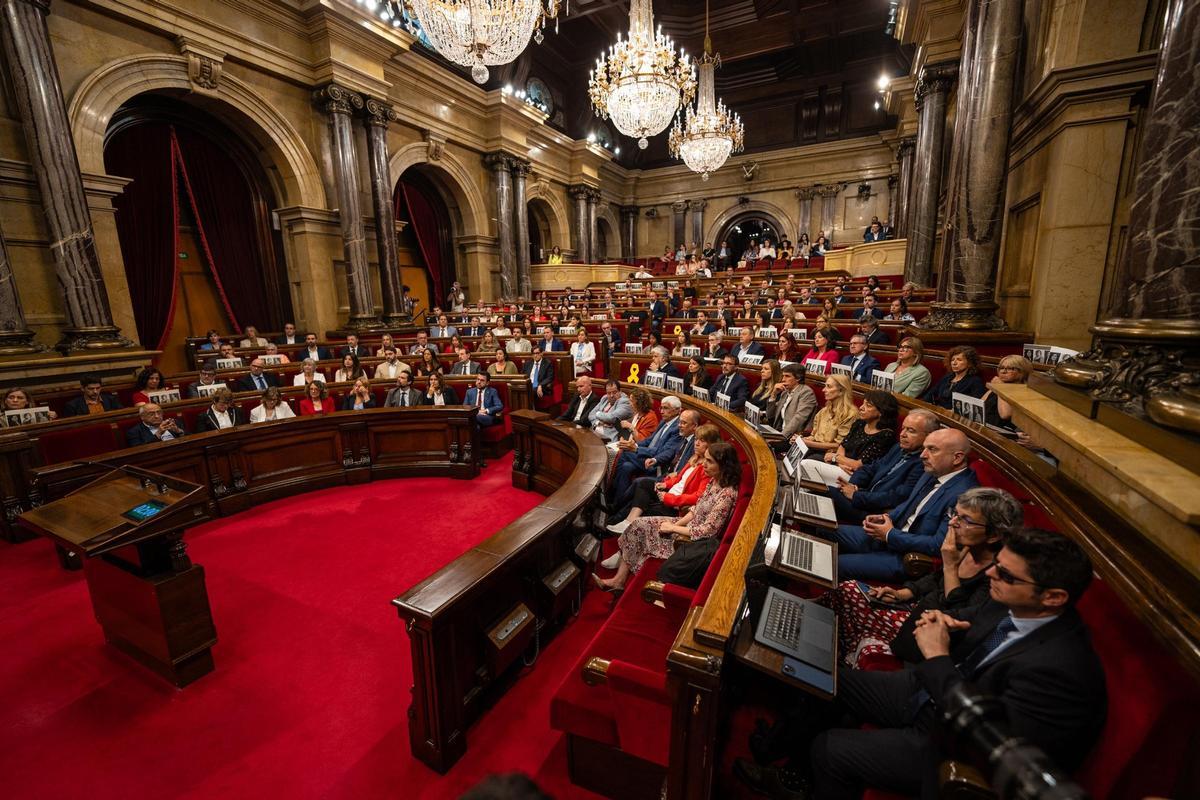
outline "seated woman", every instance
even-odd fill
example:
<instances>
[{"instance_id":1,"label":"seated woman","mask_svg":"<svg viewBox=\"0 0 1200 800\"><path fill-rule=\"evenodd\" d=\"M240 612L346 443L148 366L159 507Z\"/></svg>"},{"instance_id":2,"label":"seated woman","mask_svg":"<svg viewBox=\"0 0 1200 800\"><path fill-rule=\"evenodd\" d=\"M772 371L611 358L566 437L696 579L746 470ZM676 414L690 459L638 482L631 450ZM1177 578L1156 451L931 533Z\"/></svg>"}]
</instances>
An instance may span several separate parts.
<instances>
[{"instance_id":1,"label":"seated woman","mask_svg":"<svg viewBox=\"0 0 1200 800\"><path fill-rule=\"evenodd\" d=\"M24 411L35 407L27 390L19 387L13 387L5 391L3 395L2 408L4 412L15 411ZM28 416L22 415L18 418L16 424L23 425L34 421L32 411ZM0 424L9 427L14 427L13 419L0 414ZM50 420L57 419L58 414L51 409L48 413Z\"/></svg>"},{"instance_id":2,"label":"seated woman","mask_svg":"<svg viewBox=\"0 0 1200 800\"><path fill-rule=\"evenodd\" d=\"M634 414L632 418L620 421L620 427L623 432L621 438L627 438L631 436L634 442L640 443L653 434L659 425L659 417L653 408L653 400L649 393L642 387L636 387L629 391L630 402L634 410Z\"/></svg>"},{"instance_id":3,"label":"seated woman","mask_svg":"<svg viewBox=\"0 0 1200 800\"><path fill-rule=\"evenodd\" d=\"M477 351L484 353L494 352L497 347L501 346L498 340L493 332L490 330L485 332L478 345Z\"/></svg>"},{"instance_id":4,"label":"seated woman","mask_svg":"<svg viewBox=\"0 0 1200 800\"><path fill-rule=\"evenodd\" d=\"M392 335L388 333L384 333L381 338L381 342L380 347L375 351L375 356L380 358L384 357L386 350L390 347L395 348L395 344ZM399 347L395 349L399 351Z\"/></svg>"},{"instance_id":5,"label":"seated woman","mask_svg":"<svg viewBox=\"0 0 1200 800\"><path fill-rule=\"evenodd\" d=\"M777 360L781 362L799 362L802 358L802 354L796 340L796 338L785 330L779 336L777 340L776 353Z\"/></svg>"},{"instance_id":6,"label":"seated woman","mask_svg":"<svg viewBox=\"0 0 1200 800\"><path fill-rule=\"evenodd\" d=\"M278 363L279 365L291 363L288 356L279 352L277 344L269 341L265 348L264 355L278 358Z\"/></svg>"},{"instance_id":7,"label":"seated woman","mask_svg":"<svg viewBox=\"0 0 1200 800\"><path fill-rule=\"evenodd\" d=\"M309 383L305 391L305 396L300 402L300 417L330 414L335 410L333 401L329 399L327 390L324 382L314 380Z\"/></svg>"},{"instance_id":8,"label":"seated woman","mask_svg":"<svg viewBox=\"0 0 1200 800\"><path fill-rule=\"evenodd\" d=\"M722 536L735 506L741 480L741 465L733 446L725 442L716 442L708 447L702 464L710 482L690 511L682 517L654 516L637 518L619 535L618 544L621 556L615 577L603 580L593 572L593 580L601 590L617 593L622 592L630 575L636 573L650 557L668 558L674 550L673 534L686 535L692 543L702 539Z\"/></svg>"},{"instance_id":9,"label":"seated woman","mask_svg":"<svg viewBox=\"0 0 1200 800\"><path fill-rule=\"evenodd\" d=\"M293 386L306 386L314 382L325 383L326 379L323 373L316 371L316 362L310 358L305 358L301 363L301 371L295 375L293 382Z\"/></svg>"},{"instance_id":10,"label":"seated woman","mask_svg":"<svg viewBox=\"0 0 1200 800\"><path fill-rule=\"evenodd\" d=\"M931 378L929 371L921 362L924 355L923 343L916 337L904 337L897 346L897 360L887 365L885 372L895 374L892 392L914 398L920 396L930 384Z\"/></svg>"},{"instance_id":11,"label":"seated woman","mask_svg":"<svg viewBox=\"0 0 1200 800\"><path fill-rule=\"evenodd\" d=\"M676 335L675 342L675 346L671 352L672 357L680 358L686 355L683 351L683 348L692 346L691 333L689 329L684 328Z\"/></svg>"},{"instance_id":12,"label":"seated woman","mask_svg":"<svg viewBox=\"0 0 1200 800\"><path fill-rule=\"evenodd\" d=\"M776 386L780 384L782 377L781 367L777 359L765 359L761 365L760 378L758 385L750 396L747 402L754 405L765 413L775 393Z\"/></svg>"},{"instance_id":13,"label":"seated woman","mask_svg":"<svg viewBox=\"0 0 1200 800\"><path fill-rule=\"evenodd\" d=\"M807 233L801 233L796 246L795 257L805 259L809 257L811 249L811 245Z\"/></svg>"},{"instance_id":14,"label":"seated woman","mask_svg":"<svg viewBox=\"0 0 1200 800\"><path fill-rule=\"evenodd\" d=\"M561 265L563 262L563 256L559 246L553 246L549 255L547 263L551 265Z\"/></svg>"},{"instance_id":15,"label":"seated woman","mask_svg":"<svg viewBox=\"0 0 1200 800\"><path fill-rule=\"evenodd\" d=\"M1000 359L997 369L997 377L988 384L988 388L983 396L985 416L985 423L1011 431L1017 431L1017 427L1012 421L1012 406L1002 398L998 396L991 387L998 383L1003 384L1026 384L1033 369L1033 364L1022 355L1009 355Z\"/></svg>"},{"instance_id":16,"label":"seated woman","mask_svg":"<svg viewBox=\"0 0 1200 800\"><path fill-rule=\"evenodd\" d=\"M820 235L813 244L809 255L822 256L826 255L830 248L830 244L824 235Z\"/></svg>"},{"instance_id":17,"label":"seated woman","mask_svg":"<svg viewBox=\"0 0 1200 800\"><path fill-rule=\"evenodd\" d=\"M822 302L822 306L821 315L827 320L832 320L838 318L838 304L830 298L825 298Z\"/></svg>"},{"instance_id":18,"label":"seated woman","mask_svg":"<svg viewBox=\"0 0 1200 800\"><path fill-rule=\"evenodd\" d=\"M414 376L418 378L428 378L435 374L443 374L443 365L434 352L432 348L425 348L422 352L417 362L414 366Z\"/></svg>"},{"instance_id":19,"label":"seated woman","mask_svg":"<svg viewBox=\"0 0 1200 800\"><path fill-rule=\"evenodd\" d=\"M335 382L338 383L355 381L364 376L365 373L360 363L359 359L356 355L347 353L342 360L342 365L335 373Z\"/></svg>"},{"instance_id":20,"label":"seated woman","mask_svg":"<svg viewBox=\"0 0 1200 800\"><path fill-rule=\"evenodd\" d=\"M591 373L596 357L595 345L589 341L587 330L580 325L577 329L576 340L571 346L571 353L574 365L574 374L577 376Z\"/></svg>"},{"instance_id":21,"label":"seated woman","mask_svg":"<svg viewBox=\"0 0 1200 800\"><path fill-rule=\"evenodd\" d=\"M461 336L456 333L450 337L442 348L442 352L448 354L452 354L456 353L459 347L466 347L470 353L471 348L463 342Z\"/></svg>"},{"instance_id":22,"label":"seated woman","mask_svg":"<svg viewBox=\"0 0 1200 800\"><path fill-rule=\"evenodd\" d=\"M487 366L487 373L492 376L501 375L516 375L518 372L515 362L508 360L505 348L497 348L495 352L495 361Z\"/></svg>"},{"instance_id":23,"label":"seated woman","mask_svg":"<svg viewBox=\"0 0 1200 800\"><path fill-rule=\"evenodd\" d=\"M686 372L683 377L684 383L684 388L683 393L691 395L693 387L698 387L706 389L712 384L712 380L704 366L704 360L702 356L692 356L689 360Z\"/></svg>"},{"instance_id":24,"label":"seated woman","mask_svg":"<svg viewBox=\"0 0 1200 800\"><path fill-rule=\"evenodd\" d=\"M854 403L851 382L847 375L829 375L825 380L824 389L825 404L814 415L812 428L808 435L801 438L808 449L808 458L822 459L827 451L836 450L847 436L853 424L859 417L859 410Z\"/></svg>"},{"instance_id":25,"label":"seated woman","mask_svg":"<svg viewBox=\"0 0 1200 800\"><path fill-rule=\"evenodd\" d=\"M368 409L377 407L371 388L369 379L363 376L356 379L350 392L343 398L341 406L344 411Z\"/></svg>"},{"instance_id":26,"label":"seated woman","mask_svg":"<svg viewBox=\"0 0 1200 800\"><path fill-rule=\"evenodd\" d=\"M250 411L250 422L255 423L293 418L296 416L289 405L282 400L282 396L278 387L269 387L261 393L261 403Z\"/></svg>"},{"instance_id":27,"label":"seated woman","mask_svg":"<svg viewBox=\"0 0 1200 800\"><path fill-rule=\"evenodd\" d=\"M815 329L813 333L813 347L806 353L801 361L802 365L811 359L823 361L830 365L839 363L839 355L831 340L827 329ZM828 373L828 365L825 372Z\"/></svg>"},{"instance_id":28,"label":"seated woman","mask_svg":"<svg viewBox=\"0 0 1200 800\"><path fill-rule=\"evenodd\" d=\"M915 318L912 314L908 312L908 303L902 298L896 298L891 301L889 308L889 313L883 317L884 321L903 322L915 322Z\"/></svg>"},{"instance_id":29,"label":"seated woman","mask_svg":"<svg viewBox=\"0 0 1200 800\"><path fill-rule=\"evenodd\" d=\"M675 471L658 482L651 478L635 480L632 500L628 506L620 510L613 516L614 523L607 526L608 531L619 534L634 520L644 516L668 516L677 515L681 509L689 508L694 505L709 483L709 478L703 467L704 458L710 446L721 441L719 429L713 424L704 424L696 429L693 455ZM606 568L614 569L618 566L619 551L601 564Z\"/></svg>"},{"instance_id":30,"label":"seated woman","mask_svg":"<svg viewBox=\"0 0 1200 800\"><path fill-rule=\"evenodd\" d=\"M496 338L512 336L512 332L503 316L498 316L495 321L495 323L490 332Z\"/></svg>"},{"instance_id":31,"label":"seated woman","mask_svg":"<svg viewBox=\"0 0 1200 800\"><path fill-rule=\"evenodd\" d=\"M886 453L896 441L898 404L893 394L879 390L869 390L858 408L858 417L851 425L850 429L836 450L827 450L819 460L806 460L805 465L818 473L827 485L836 486L839 481L848 481L854 471L865 464L872 463Z\"/></svg>"},{"instance_id":32,"label":"seated woman","mask_svg":"<svg viewBox=\"0 0 1200 800\"><path fill-rule=\"evenodd\" d=\"M168 388L165 377L161 371L154 367L146 367L140 371L136 379L134 392L132 396L133 404L135 408L150 402L148 392L164 390Z\"/></svg>"},{"instance_id":33,"label":"seated woman","mask_svg":"<svg viewBox=\"0 0 1200 800\"><path fill-rule=\"evenodd\" d=\"M941 549L942 569L906 583L901 587L878 586L869 589L869 597L862 592L857 581L844 581L820 601L837 612L839 647L846 665L863 668L866 658L891 653L893 648L908 661L917 650L912 638L915 623L926 610L952 611L956 617L970 618L973 611L990 599L990 582L985 573L995 560L1006 539L1022 527L1022 509L1020 503L1004 490L978 486L963 492L957 499ZM881 605L885 603L905 606L898 608Z\"/></svg>"},{"instance_id":34,"label":"seated woman","mask_svg":"<svg viewBox=\"0 0 1200 800\"><path fill-rule=\"evenodd\" d=\"M978 373L979 358L976 350L971 346L960 345L949 349L944 361L947 372L920 397L925 401L946 409L953 408L952 396L955 392L981 398L987 389Z\"/></svg>"},{"instance_id":35,"label":"seated woman","mask_svg":"<svg viewBox=\"0 0 1200 800\"><path fill-rule=\"evenodd\" d=\"M422 398L423 405L446 406L444 405L458 405L459 401L454 389L446 385L443 376L439 371L429 375L428 387Z\"/></svg>"}]
</instances>

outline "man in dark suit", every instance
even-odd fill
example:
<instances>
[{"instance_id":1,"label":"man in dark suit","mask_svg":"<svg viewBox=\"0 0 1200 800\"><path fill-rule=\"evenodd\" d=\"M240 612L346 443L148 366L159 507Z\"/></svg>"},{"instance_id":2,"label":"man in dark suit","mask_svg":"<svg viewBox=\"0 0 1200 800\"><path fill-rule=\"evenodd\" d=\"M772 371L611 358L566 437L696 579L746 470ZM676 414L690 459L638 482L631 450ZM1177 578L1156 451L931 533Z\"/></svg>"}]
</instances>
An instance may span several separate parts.
<instances>
[{"instance_id":1,"label":"man in dark suit","mask_svg":"<svg viewBox=\"0 0 1200 800\"><path fill-rule=\"evenodd\" d=\"M576 379L577 391L564 412L558 419L562 421L572 422L582 427L590 427L589 417L600 399L600 395L593 390L592 380L590 376L583 375Z\"/></svg>"},{"instance_id":2,"label":"man in dark suit","mask_svg":"<svg viewBox=\"0 0 1200 800\"><path fill-rule=\"evenodd\" d=\"M670 352L666 347L660 346L652 348L651 355L651 360L647 369L648 372L661 372L664 376L664 386L665 384L665 377L681 377L678 371L670 361Z\"/></svg>"},{"instance_id":3,"label":"man in dark suit","mask_svg":"<svg viewBox=\"0 0 1200 800\"><path fill-rule=\"evenodd\" d=\"M385 407L410 407L422 405L422 393L411 386L411 372L403 371L397 375L395 387L389 391L385 399Z\"/></svg>"},{"instance_id":4,"label":"man in dark suit","mask_svg":"<svg viewBox=\"0 0 1200 800\"><path fill-rule=\"evenodd\" d=\"M726 327L730 327L734 326L734 312L726 306L726 301L724 297L717 298L717 307L715 312L711 315L714 321L718 318L725 318Z\"/></svg>"},{"instance_id":5,"label":"man in dark suit","mask_svg":"<svg viewBox=\"0 0 1200 800\"><path fill-rule=\"evenodd\" d=\"M246 423L247 421L240 409L233 404L233 394L227 389L221 389L212 394L212 406L199 416L196 427L198 433L235 427Z\"/></svg>"},{"instance_id":6,"label":"man in dark suit","mask_svg":"<svg viewBox=\"0 0 1200 800\"><path fill-rule=\"evenodd\" d=\"M868 318L881 319L885 316L884 311L878 307L876 295L872 294L865 294L862 300L863 306L857 318L860 322Z\"/></svg>"},{"instance_id":7,"label":"man in dark suit","mask_svg":"<svg viewBox=\"0 0 1200 800\"><path fill-rule=\"evenodd\" d=\"M542 350L538 347L533 349L531 358L522 365L521 371L530 382L532 391L536 399L550 398L553 396L554 366L552 362L544 357Z\"/></svg>"},{"instance_id":8,"label":"man in dark suit","mask_svg":"<svg viewBox=\"0 0 1200 800\"><path fill-rule=\"evenodd\" d=\"M153 403L145 403L139 409L140 422L127 430L125 436L127 446L132 447L150 443L172 440L185 435L185 431L174 418L164 418L161 406Z\"/></svg>"},{"instance_id":9,"label":"man in dark suit","mask_svg":"<svg viewBox=\"0 0 1200 800\"><path fill-rule=\"evenodd\" d=\"M623 341L622 336L619 330L613 328L612 323L607 320L601 323L601 339L606 349L606 354L614 354L622 351L623 347Z\"/></svg>"},{"instance_id":10,"label":"man in dark suit","mask_svg":"<svg viewBox=\"0 0 1200 800\"><path fill-rule=\"evenodd\" d=\"M270 387L279 387L280 383L277 377L272 373L264 370L264 365L262 359L256 357L251 361L249 374L240 379L237 384L237 390L242 391L263 391Z\"/></svg>"},{"instance_id":11,"label":"man in dark suit","mask_svg":"<svg viewBox=\"0 0 1200 800\"><path fill-rule=\"evenodd\" d=\"M481 427L489 427L500 423L503 410L503 405L495 388L490 386L490 376L485 372L477 372L475 376L475 385L467 390L464 400L464 405L471 406L477 410L477 419Z\"/></svg>"},{"instance_id":12,"label":"man in dark suit","mask_svg":"<svg viewBox=\"0 0 1200 800\"><path fill-rule=\"evenodd\" d=\"M650 318L651 328L655 333L660 333L662 324L667 314L667 305L659 299L656 292L650 291L648 298L647 310Z\"/></svg>"},{"instance_id":13,"label":"man in dark suit","mask_svg":"<svg viewBox=\"0 0 1200 800\"><path fill-rule=\"evenodd\" d=\"M852 474L849 481L840 480L838 486L828 488L827 493L833 500L838 522L844 524L861 524L867 516L888 511L904 502L911 494L917 482L924 473L924 466L920 457L926 436L941 427L934 413L923 409L915 409L908 412L901 424L897 442L882 457L861 467Z\"/></svg>"},{"instance_id":14,"label":"man in dark suit","mask_svg":"<svg viewBox=\"0 0 1200 800\"><path fill-rule=\"evenodd\" d=\"M854 727L833 727L816 736L809 750L813 787L805 796L817 798L857 798L866 786L910 795L936 796L942 739L933 736L939 714L948 707L951 694L967 683L1000 704L1008 734L1043 750L1053 763L1068 773L1078 768L1091 750L1104 725L1107 701L1103 668L1075 606L1091 581L1093 566L1078 545L1060 534L1028 528L1011 535L987 573L991 598L969 619L959 619L939 610L926 611L913 629L918 663L898 672L839 669L837 703L831 711ZM759 790L774 788L773 797L792 793L799 785L782 771L739 760L734 773ZM874 724L870 731L860 728L862 722Z\"/></svg>"},{"instance_id":15,"label":"man in dark suit","mask_svg":"<svg viewBox=\"0 0 1200 800\"><path fill-rule=\"evenodd\" d=\"M690 298L683 298L681 307L678 313L678 317L684 319L695 319L697 316L697 311L692 308L692 302Z\"/></svg>"},{"instance_id":16,"label":"man in dark suit","mask_svg":"<svg viewBox=\"0 0 1200 800\"><path fill-rule=\"evenodd\" d=\"M725 355L722 359L721 374L714 382L710 388L709 393L710 401L715 405L718 400L717 394L724 394L729 396L729 410L735 412L740 412L744 407L749 395L749 385L745 377L739 374L737 370L737 360L731 355Z\"/></svg>"},{"instance_id":17,"label":"man in dark suit","mask_svg":"<svg viewBox=\"0 0 1200 800\"><path fill-rule=\"evenodd\" d=\"M564 352L567 350L566 345L555 337L552 325L546 325L541 342L537 345L545 352Z\"/></svg>"},{"instance_id":18,"label":"man in dark suit","mask_svg":"<svg viewBox=\"0 0 1200 800\"><path fill-rule=\"evenodd\" d=\"M333 359L333 354L328 348L318 345L316 334L308 332L305 336L305 349L300 352L299 356L299 360L306 358L311 358L315 361L329 360Z\"/></svg>"},{"instance_id":19,"label":"man in dark suit","mask_svg":"<svg viewBox=\"0 0 1200 800\"><path fill-rule=\"evenodd\" d=\"M953 429L942 429L926 435L921 456L925 471L906 500L888 513L867 516L861 525L839 525L835 537L839 545L838 572L841 578L890 581L904 579L903 555L911 551L937 556L947 530L949 512L960 493L979 484L967 461L971 446L963 432Z\"/></svg>"},{"instance_id":20,"label":"man in dark suit","mask_svg":"<svg viewBox=\"0 0 1200 800\"><path fill-rule=\"evenodd\" d=\"M347 335L346 344L338 350L337 358L343 358L347 355L353 355L361 359L372 355L368 347L360 344L356 334L351 333Z\"/></svg>"},{"instance_id":21,"label":"man in dark suit","mask_svg":"<svg viewBox=\"0 0 1200 800\"><path fill-rule=\"evenodd\" d=\"M709 322L707 312L701 310L696 312L696 322L690 329L692 337L707 336L718 329L710 320Z\"/></svg>"},{"instance_id":22,"label":"man in dark suit","mask_svg":"<svg viewBox=\"0 0 1200 800\"><path fill-rule=\"evenodd\" d=\"M429 332L431 337L436 338L449 338L457 334L458 332L456 327L449 325L447 314L439 314L437 317L437 324L431 328Z\"/></svg>"},{"instance_id":23,"label":"man in dark suit","mask_svg":"<svg viewBox=\"0 0 1200 800\"><path fill-rule=\"evenodd\" d=\"M452 367L450 375L470 375L477 374L482 371L481 366L470 358L470 353L465 347L459 346L456 350L457 359Z\"/></svg>"},{"instance_id":24,"label":"man in dark suit","mask_svg":"<svg viewBox=\"0 0 1200 800\"><path fill-rule=\"evenodd\" d=\"M279 345L291 345L298 344L302 341L302 337L299 337L296 327L294 323L289 322L284 324L283 330L283 334L275 339L275 343Z\"/></svg>"},{"instance_id":25,"label":"man in dark suit","mask_svg":"<svg viewBox=\"0 0 1200 800\"><path fill-rule=\"evenodd\" d=\"M102 381L99 375L88 373L80 377L81 395L72 399L64 405L63 417L97 414L122 408L121 404L115 395L107 394L102 391Z\"/></svg>"},{"instance_id":26,"label":"man in dark suit","mask_svg":"<svg viewBox=\"0 0 1200 800\"><path fill-rule=\"evenodd\" d=\"M860 323L860 333L866 337L868 343L872 345L886 345L890 343L888 335L881 329L876 319L872 318L867 318Z\"/></svg>"},{"instance_id":27,"label":"man in dark suit","mask_svg":"<svg viewBox=\"0 0 1200 800\"><path fill-rule=\"evenodd\" d=\"M851 376L853 381L866 384L870 383L872 372L881 368L880 362L869 354L869 344L865 335L859 333L852 336L848 345L849 354L840 359L840 364L851 367Z\"/></svg>"},{"instance_id":28,"label":"man in dark suit","mask_svg":"<svg viewBox=\"0 0 1200 800\"><path fill-rule=\"evenodd\" d=\"M749 355L753 356L756 355L763 356L765 352L761 344L754 340L755 329L751 326L747 326L742 328L739 338L739 342L732 348L729 354L736 360L740 362L744 356Z\"/></svg>"}]
</instances>

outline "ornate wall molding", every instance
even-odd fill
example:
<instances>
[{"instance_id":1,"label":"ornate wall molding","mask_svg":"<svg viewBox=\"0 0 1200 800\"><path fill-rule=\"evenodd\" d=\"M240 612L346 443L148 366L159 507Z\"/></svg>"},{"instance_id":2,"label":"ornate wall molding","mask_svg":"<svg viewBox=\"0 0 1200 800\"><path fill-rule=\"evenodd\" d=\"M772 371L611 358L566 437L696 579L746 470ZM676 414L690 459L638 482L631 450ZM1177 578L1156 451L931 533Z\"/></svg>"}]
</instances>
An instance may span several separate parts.
<instances>
[{"instance_id":1,"label":"ornate wall molding","mask_svg":"<svg viewBox=\"0 0 1200 800\"><path fill-rule=\"evenodd\" d=\"M188 61L188 76L194 92L211 96L217 96L226 52L208 47L180 35L176 40L179 51Z\"/></svg>"},{"instance_id":2,"label":"ornate wall molding","mask_svg":"<svg viewBox=\"0 0 1200 800\"><path fill-rule=\"evenodd\" d=\"M729 221L748 212L759 212L771 218L781 231L788 232L796 230L796 223L794 218L776 204L760 200L751 199L748 203L732 205L707 223L704 241L719 242L718 235Z\"/></svg>"}]
</instances>

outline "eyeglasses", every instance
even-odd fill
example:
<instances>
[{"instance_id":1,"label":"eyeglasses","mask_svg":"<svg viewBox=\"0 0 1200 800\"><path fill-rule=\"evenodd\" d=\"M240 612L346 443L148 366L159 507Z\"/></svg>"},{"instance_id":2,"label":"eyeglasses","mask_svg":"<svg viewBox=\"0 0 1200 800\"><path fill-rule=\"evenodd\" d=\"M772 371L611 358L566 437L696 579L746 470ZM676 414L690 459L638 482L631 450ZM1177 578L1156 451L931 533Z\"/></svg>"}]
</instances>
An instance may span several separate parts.
<instances>
[{"instance_id":1,"label":"eyeglasses","mask_svg":"<svg viewBox=\"0 0 1200 800\"><path fill-rule=\"evenodd\" d=\"M947 509L947 518L948 522L953 523L956 519L959 520L965 524L970 525L985 527L985 523L975 521L964 515L958 513L953 509Z\"/></svg>"},{"instance_id":2,"label":"eyeglasses","mask_svg":"<svg viewBox=\"0 0 1200 800\"><path fill-rule=\"evenodd\" d=\"M1018 577L1004 567L997 561L993 561L989 566L985 568L985 572L994 569L999 580L1008 585L1025 584L1037 587L1041 586L1036 582Z\"/></svg>"},{"instance_id":3,"label":"eyeglasses","mask_svg":"<svg viewBox=\"0 0 1200 800\"><path fill-rule=\"evenodd\" d=\"M911 345L902 344L897 346L897 350L902 349L910 350L913 349Z\"/></svg>"}]
</instances>

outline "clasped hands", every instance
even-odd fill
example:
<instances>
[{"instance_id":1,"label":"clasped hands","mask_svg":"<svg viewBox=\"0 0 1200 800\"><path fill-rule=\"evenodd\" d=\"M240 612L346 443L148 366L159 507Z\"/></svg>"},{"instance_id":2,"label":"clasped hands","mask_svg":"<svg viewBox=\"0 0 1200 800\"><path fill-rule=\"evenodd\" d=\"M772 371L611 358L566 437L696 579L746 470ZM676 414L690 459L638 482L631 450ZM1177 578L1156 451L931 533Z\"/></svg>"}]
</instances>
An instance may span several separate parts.
<instances>
[{"instance_id":1,"label":"clasped hands","mask_svg":"<svg viewBox=\"0 0 1200 800\"><path fill-rule=\"evenodd\" d=\"M886 543L888 535L895 525L888 514L867 515L863 523L863 529L869 536L883 543Z\"/></svg>"},{"instance_id":2,"label":"clasped hands","mask_svg":"<svg viewBox=\"0 0 1200 800\"><path fill-rule=\"evenodd\" d=\"M939 610L928 610L915 622L914 638L923 656L927 659L950 654L950 632L964 630L970 627L970 623L950 616Z\"/></svg>"}]
</instances>

